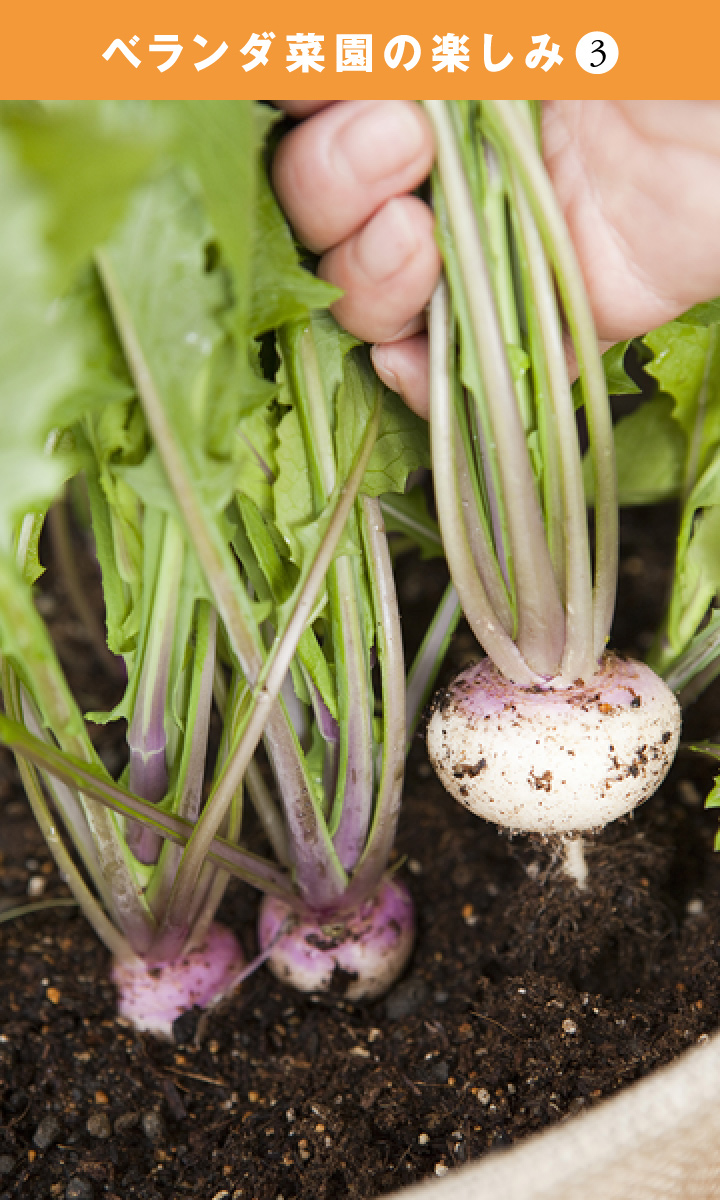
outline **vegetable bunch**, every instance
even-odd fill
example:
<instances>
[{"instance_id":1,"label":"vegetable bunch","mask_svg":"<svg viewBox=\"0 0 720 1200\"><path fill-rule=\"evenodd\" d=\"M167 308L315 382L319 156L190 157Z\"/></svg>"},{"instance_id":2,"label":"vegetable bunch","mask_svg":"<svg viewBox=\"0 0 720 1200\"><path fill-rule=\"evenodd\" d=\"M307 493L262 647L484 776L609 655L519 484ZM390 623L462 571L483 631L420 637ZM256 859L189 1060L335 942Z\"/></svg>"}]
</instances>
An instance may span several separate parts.
<instances>
[{"instance_id":1,"label":"vegetable bunch","mask_svg":"<svg viewBox=\"0 0 720 1200\"><path fill-rule=\"evenodd\" d=\"M398 812L405 748L404 673L396 599L378 495L404 489L407 475L427 458L422 424L377 382L364 349L339 330L326 311L336 292L304 267L266 179L265 158L275 115L243 101L148 105L121 103L6 107L0 110L0 420L4 421L0 494L0 640L4 707L0 736L14 751L36 816L79 905L114 957L121 1007L139 1026L166 1033L183 1007L209 1003L239 980L245 968L236 938L213 921L233 873L268 896L260 925L261 957L313 987L327 986L338 964L357 994L376 993L402 969L412 943L412 909L405 889L385 876ZM39 572L38 543L48 505L75 473L86 488L106 607L107 645L124 661L128 682L114 710L82 716L31 596ZM95 750L87 722L127 721L128 767L119 780L110 775ZM251 797L272 856L253 855L242 842L244 796ZM262 738L275 784L274 794L254 756ZM213 710L220 716L219 745L208 739Z\"/></svg>"},{"instance_id":2,"label":"vegetable bunch","mask_svg":"<svg viewBox=\"0 0 720 1200\"><path fill-rule=\"evenodd\" d=\"M603 370L581 272L540 154L537 110L523 101L439 102L425 102L438 140L434 198L446 277L438 287L431 311L431 439L438 517L450 570L466 615L489 659L463 673L438 701L428 728L428 749L444 785L467 807L514 830L565 836L596 828L632 809L656 788L671 763L679 736L679 711L671 691L645 665L623 662L605 653L614 606L617 569L617 502L612 424ZM589 440L587 467L594 499L594 549L591 555L576 407L583 407ZM581 376L576 389L570 387L563 334L566 323Z\"/></svg>"}]
</instances>

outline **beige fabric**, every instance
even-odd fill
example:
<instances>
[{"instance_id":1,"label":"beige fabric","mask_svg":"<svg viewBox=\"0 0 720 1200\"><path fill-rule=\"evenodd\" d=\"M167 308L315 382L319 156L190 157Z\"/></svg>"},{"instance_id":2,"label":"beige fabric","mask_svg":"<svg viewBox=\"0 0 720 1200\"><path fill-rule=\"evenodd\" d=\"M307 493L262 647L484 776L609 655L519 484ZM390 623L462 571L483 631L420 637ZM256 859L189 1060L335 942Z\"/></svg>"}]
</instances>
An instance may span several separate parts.
<instances>
[{"instance_id":1,"label":"beige fabric","mask_svg":"<svg viewBox=\"0 0 720 1200\"><path fill-rule=\"evenodd\" d=\"M690 1050L675 1062L599 1105L596 1109L574 1118L508 1150L494 1152L478 1164L454 1169L446 1176L392 1194L398 1200L564 1200L720 1200L720 1033L708 1042Z\"/></svg>"}]
</instances>

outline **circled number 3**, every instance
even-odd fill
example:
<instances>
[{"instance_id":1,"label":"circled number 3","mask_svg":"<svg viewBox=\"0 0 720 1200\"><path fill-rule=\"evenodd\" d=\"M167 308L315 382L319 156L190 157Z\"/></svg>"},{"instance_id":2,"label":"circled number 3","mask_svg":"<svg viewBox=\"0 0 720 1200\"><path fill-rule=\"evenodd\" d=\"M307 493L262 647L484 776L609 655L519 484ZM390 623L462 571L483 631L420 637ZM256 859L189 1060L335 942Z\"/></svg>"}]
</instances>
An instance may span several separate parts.
<instances>
[{"instance_id":1,"label":"circled number 3","mask_svg":"<svg viewBox=\"0 0 720 1200\"><path fill-rule=\"evenodd\" d=\"M601 31L593 31L584 35L578 42L576 48L576 58L579 65L585 72L596 75L605 74L616 65L619 55L619 50L616 40L610 35Z\"/></svg>"}]
</instances>

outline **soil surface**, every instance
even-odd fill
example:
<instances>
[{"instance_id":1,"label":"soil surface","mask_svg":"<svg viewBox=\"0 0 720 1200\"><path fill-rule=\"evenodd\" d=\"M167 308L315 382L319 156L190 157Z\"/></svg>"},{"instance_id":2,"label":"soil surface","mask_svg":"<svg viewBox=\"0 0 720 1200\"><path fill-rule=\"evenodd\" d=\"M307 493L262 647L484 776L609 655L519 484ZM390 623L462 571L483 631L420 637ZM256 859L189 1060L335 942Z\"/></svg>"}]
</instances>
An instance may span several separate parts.
<instances>
[{"instance_id":1,"label":"soil surface","mask_svg":"<svg viewBox=\"0 0 720 1200\"><path fill-rule=\"evenodd\" d=\"M138 1035L116 1018L107 955L75 909L61 906L0 924L0 1200L21 1197L277 1200L375 1197L422 1178L439 1174L582 1110L676 1056L715 1029L720 1001L720 857L712 852L717 818L702 805L712 779L712 764L683 750L665 787L630 821L612 826L588 846L591 887L581 894L560 874L554 849L525 838L508 839L455 804L434 780L419 738L410 760L398 853L418 910L418 944L407 974L386 998L363 1008L337 997L301 996L281 986L262 968L229 1001L203 1019L192 1013L177 1023L175 1046ZM626 516L615 648L641 655L660 616L672 543L671 514L640 511ZM13 762L3 754L0 778L0 909L68 894L29 815ZM86 710L110 703L118 686L95 653L51 570L38 602L56 635L76 692ZM399 586L411 648L445 584L440 565L407 563ZM249 955L254 951L255 894L241 885L231 887L220 916L240 932ZM686 717L687 739L719 734L720 690L708 691ZM448 676L477 656L471 634L462 629L455 639ZM122 732L98 731L102 754L116 769L122 762Z\"/></svg>"}]
</instances>

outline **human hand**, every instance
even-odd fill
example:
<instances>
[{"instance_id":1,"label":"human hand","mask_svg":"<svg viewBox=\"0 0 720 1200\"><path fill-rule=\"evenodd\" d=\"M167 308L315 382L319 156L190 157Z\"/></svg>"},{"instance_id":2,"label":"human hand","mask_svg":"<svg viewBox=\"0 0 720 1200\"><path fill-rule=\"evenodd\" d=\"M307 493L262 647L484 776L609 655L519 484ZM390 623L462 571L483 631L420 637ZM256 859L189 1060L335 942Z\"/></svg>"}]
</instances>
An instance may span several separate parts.
<instances>
[{"instance_id":1,"label":"human hand","mask_svg":"<svg viewBox=\"0 0 720 1200\"><path fill-rule=\"evenodd\" d=\"M615 341L641 334L720 291L720 101L551 101L544 105L544 147L546 162L576 246L603 348ZM340 323L373 345L373 361L380 377L422 415L427 415L427 351L423 314L440 270L431 214L421 200L409 194L428 176L434 154L431 130L420 106L405 101L346 101L334 103L279 102L289 114L307 118L281 141L273 167L277 194L301 240L321 256L319 274L345 291L332 310Z\"/></svg>"}]
</instances>

